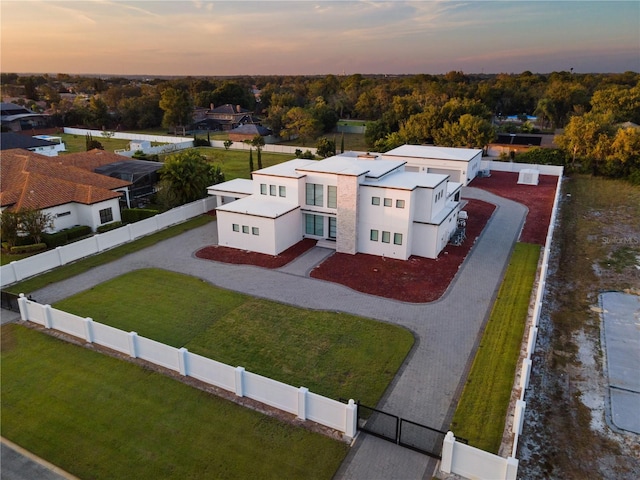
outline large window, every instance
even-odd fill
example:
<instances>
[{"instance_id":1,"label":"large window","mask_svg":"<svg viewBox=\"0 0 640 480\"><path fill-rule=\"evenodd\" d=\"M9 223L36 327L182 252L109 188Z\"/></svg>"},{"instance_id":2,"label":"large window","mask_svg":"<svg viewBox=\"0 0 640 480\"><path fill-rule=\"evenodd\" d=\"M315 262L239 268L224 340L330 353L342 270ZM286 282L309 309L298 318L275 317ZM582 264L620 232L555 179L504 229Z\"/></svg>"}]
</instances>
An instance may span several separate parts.
<instances>
[{"instance_id":1,"label":"large window","mask_svg":"<svg viewBox=\"0 0 640 480\"><path fill-rule=\"evenodd\" d=\"M330 208L337 208L337 187L335 186L328 186L327 195L328 196L327 203L327 207Z\"/></svg>"},{"instance_id":2,"label":"large window","mask_svg":"<svg viewBox=\"0 0 640 480\"><path fill-rule=\"evenodd\" d=\"M376 196L372 197L372 205L380 206L380 197L374 197Z\"/></svg>"},{"instance_id":3,"label":"large window","mask_svg":"<svg viewBox=\"0 0 640 480\"><path fill-rule=\"evenodd\" d=\"M405 200L399 199L397 200L396 201L396 208L405 208Z\"/></svg>"},{"instance_id":4,"label":"large window","mask_svg":"<svg viewBox=\"0 0 640 480\"><path fill-rule=\"evenodd\" d=\"M242 228L242 233L248 234L249 232L249 226L243 225Z\"/></svg>"},{"instance_id":5,"label":"large window","mask_svg":"<svg viewBox=\"0 0 640 480\"><path fill-rule=\"evenodd\" d=\"M260 184L260 193L263 195L267 195L267 185L265 184Z\"/></svg>"},{"instance_id":6,"label":"large window","mask_svg":"<svg viewBox=\"0 0 640 480\"><path fill-rule=\"evenodd\" d=\"M382 242L385 243L390 243L390 232L386 231L383 231L382 234Z\"/></svg>"},{"instance_id":7,"label":"large window","mask_svg":"<svg viewBox=\"0 0 640 480\"><path fill-rule=\"evenodd\" d=\"M379 231L374 229L370 230L370 240L373 241L378 241L378 237Z\"/></svg>"},{"instance_id":8,"label":"large window","mask_svg":"<svg viewBox=\"0 0 640 480\"><path fill-rule=\"evenodd\" d=\"M398 245L402 245L402 236L404 236L400 233L394 233L394 244Z\"/></svg>"},{"instance_id":9,"label":"large window","mask_svg":"<svg viewBox=\"0 0 640 480\"><path fill-rule=\"evenodd\" d=\"M102 209L99 211L100 221L101 224L107 223L113 221L113 215L112 208L105 208L107 209Z\"/></svg>"},{"instance_id":10,"label":"large window","mask_svg":"<svg viewBox=\"0 0 640 480\"><path fill-rule=\"evenodd\" d=\"M258 236L259 234L259 228L257 227L252 227L252 234Z\"/></svg>"},{"instance_id":11,"label":"large window","mask_svg":"<svg viewBox=\"0 0 640 480\"><path fill-rule=\"evenodd\" d=\"M272 196L276 196L276 185L270 185L270 195Z\"/></svg>"},{"instance_id":12,"label":"large window","mask_svg":"<svg viewBox=\"0 0 640 480\"><path fill-rule=\"evenodd\" d=\"M384 206L387 207L391 207L392 205L392 199L390 198L384 198Z\"/></svg>"},{"instance_id":13,"label":"large window","mask_svg":"<svg viewBox=\"0 0 640 480\"><path fill-rule=\"evenodd\" d=\"M286 197L286 187L284 186L279 186L279 196L282 197Z\"/></svg>"},{"instance_id":14,"label":"large window","mask_svg":"<svg viewBox=\"0 0 640 480\"><path fill-rule=\"evenodd\" d=\"M323 236L323 228L324 220L323 216L309 214L305 214L305 233L311 235L319 236Z\"/></svg>"},{"instance_id":15,"label":"large window","mask_svg":"<svg viewBox=\"0 0 640 480\"><path fill-rule=\"evenodd\" d=\"M232 224L232 229L234 232L238 232L240 231L239 224Z\"/></svg>"},{"instance_id":16,"label":"large window","mask_svg":"<svg viewBox=\"0 0 640 480\"><path fill-rule=\"evenodd\" d=\"M323 185L319 184L315 184L307 183L306 186L306 204L308 205L323 206Z\"/></svg>"}]
</instances>

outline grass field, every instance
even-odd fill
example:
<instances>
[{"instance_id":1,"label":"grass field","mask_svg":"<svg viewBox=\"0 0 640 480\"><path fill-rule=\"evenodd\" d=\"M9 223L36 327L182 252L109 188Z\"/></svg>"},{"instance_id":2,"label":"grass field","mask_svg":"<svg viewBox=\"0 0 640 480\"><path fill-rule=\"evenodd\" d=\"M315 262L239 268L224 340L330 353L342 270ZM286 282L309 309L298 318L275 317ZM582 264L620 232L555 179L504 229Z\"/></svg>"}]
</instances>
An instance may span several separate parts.
<instances>
[{"instance_id":1,"label":"grass field","mask_svg":"<svg viewBox=\"0 0 640 480\"><path fill-rule=\"evenodd\" d=\"M66 147L66 152L60 154L82 152L86 151L86 137L82 135L66 134L62 133L55 135L62 137ZM99 141L103 146L106 151L112 152L118 149L127 149L131 140L124 139L106 138L96 134L92 139Z\"/></svg>"},{"instance_id":2,"label":"grass field","mask_svg":"<svg viewBox=\"0 0 640 480\"><path fill-rule=\"evenodd\" d=\"M376 405L410 350L414 340L410 332L400 327L346 314L306 310L255 298L214 287L196 278L156 269L147 269L129 273L57 303L54 307L127 331L134 331L143 336L177 347L185 347L190 351L233 366L240 365L252 372L295 386L304 386L316 393L333 398L354 398L370 405Z\"/></svg>"},{"instance_id":3,"label":"grass field","mask_svg":"<svg viewBox=\"0 0 640 480\"><path fill-rule=\"evenodd\" d=\"M250 179L249 156L249 151L235 150L228 150L210 147L197 147L196 150L215 164L219 165L225 176L226 181L238 178ZM266 152L261 152L263 168L284 162L293 159L295 155ZM254 149L253 154L254 171L258 169L257 157L257 153Z\"/></svg>"},{"instance_id":4,"label":"grass field","mask_svg":"<svg viewBox=\"0 0 640 480\"><path fill-rule=\"evenodd\" d=\"M201 215L185 222L168 228L156 233L141 238L129 243L60 267L27 280L8 286L5 290L16 294L23 293L27 294L53 283L58 282L85 272L93 268L118 259L130 253L136 252L163 240L179 235L184 232L205 225L215 219L208 215Z\"/></svg>"},{"instance_id":5,"label":"grass field","mask_svg":"<svg viewBox=\"0 0 640 480\"><path fill-rule=\"evenodd\" d=\"M528 308L540 253L540 245L517 243L512 256L477 352L466 384L454 415L451 429L458 436L468 439L470 445L497 454L501 441L527 316Z\"/></svg>"},{"instance_id":6,"label":"grass field","mask_svg":"<svg viewBox=\"0 0 640 480\"><path fill-rule=\"evenodd\" d=\"M3 436L82 479L191 479L214 478L237 479L332 478L348 450L347 444L284 423L211 395L144 368L73 345L19 325L11 324L2 327L2 393L1 423Z\"/></svg>"}]
</instances>

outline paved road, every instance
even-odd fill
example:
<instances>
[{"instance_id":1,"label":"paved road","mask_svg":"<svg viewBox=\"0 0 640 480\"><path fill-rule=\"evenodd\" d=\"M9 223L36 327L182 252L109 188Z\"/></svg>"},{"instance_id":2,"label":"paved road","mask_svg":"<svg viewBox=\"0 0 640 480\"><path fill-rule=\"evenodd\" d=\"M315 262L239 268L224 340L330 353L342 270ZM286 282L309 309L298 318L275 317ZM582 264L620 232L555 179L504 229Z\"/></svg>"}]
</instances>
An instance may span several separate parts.
<instances>
[{"instance_id":1,"label":"paved road","mask_svg":"<svg viewBox=\"0 0 640 480\"><path fill-rule=\"evenodd\" d=\"M409 357L392 383L378 407L410 420L443 429L450 423L457 397L482 326L488 315L514 244L519 236L526 214L526 208L520 204L496 196L482 190L466 187L462 197L487 201L498 206L452 286L440 300L427 304L410 304L359 293L343 286L307 277L310 267L332 252L317 247L293 263L278 270L270 270L249 266L230 265L197 259L193 254L201 247L217 243L215 222L62 282L47 287L32 294L39 303L52 303L94 286L114 277L136 269L156 267L196 276L220 287L306 308L347 312L397 324L410 329L415 335L416 343ZM361 435L337 474L338 479L405 479L430 478L436 463L425 456L367 435Z\"/></svg>"},{"instance_id":2,"label":"paved road","mask_svg":"<svg viewBox=\"0 0 640 480\"><path fill-rule=\"evenodd\" d=\"M78 479L57 467L39 458L6 439L1 438L0 453L0 462L1 468L0 475L0 479L5 480L76 480Z\"/></svg>"}]
</instances>

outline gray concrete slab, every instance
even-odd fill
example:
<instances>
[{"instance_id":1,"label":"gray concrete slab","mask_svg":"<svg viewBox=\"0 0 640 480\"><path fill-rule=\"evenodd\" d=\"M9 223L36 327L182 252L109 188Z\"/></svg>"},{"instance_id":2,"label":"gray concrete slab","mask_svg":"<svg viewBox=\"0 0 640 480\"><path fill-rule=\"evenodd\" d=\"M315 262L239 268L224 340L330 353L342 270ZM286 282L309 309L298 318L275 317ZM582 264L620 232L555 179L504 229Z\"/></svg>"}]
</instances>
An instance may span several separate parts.
<instances>
[{"instance_id":1,"label":"gray concrete slab","mask_svg":"<svg viewBox=\"0 0 640 480\"><path fill-rule=\"evenodd\" d=\"M602 310L602 342L606 359L606 371L610 387L609 391L610 395L611 421L618 428L640 434L640 296L619 292L605 292L600 295L600 303Z\"/></svg>"},{"instance_id":2,"label":"gray concrete slab","mask_svg":"<svg viewBox=\"0 0 640 480\"><path fill-rule=\"evenodd\" d=\"M0 448L0 479L5 480L77 480L77 478L57 467L25 450L6 439L2 438Z\"/></svg>"},{"instance_id":3,"label":"gray concrete slab","mask_svg":"<svg viewBox=\"0 0 640 480\"><path fill-rule=\"evenodd\" d=\"M411 304L360 293L343 286L308 277L308 272L322 249L314 249L288 269L271 270L249 266L230 265L198 259L193 255L199 248L216 243L216 224L211 223L77 276L32 293L39 303L50 304L130 271L143 268L161 268L195 276L220 287L300 307L351 313L403 326L411 330L416 338L415 346L377 407L407 419L443 430L447 429L484 323L487 319L514 244L520 234L526 213L523 205L474 188L464 187L462 197L478 199L495 204L497 208L445 295L438 301L426 304ZM432 475L434 463L429 457L404 449L369 435L361 435L337 475L337 479L420 478Z\"/></svg>"}]
</instances>

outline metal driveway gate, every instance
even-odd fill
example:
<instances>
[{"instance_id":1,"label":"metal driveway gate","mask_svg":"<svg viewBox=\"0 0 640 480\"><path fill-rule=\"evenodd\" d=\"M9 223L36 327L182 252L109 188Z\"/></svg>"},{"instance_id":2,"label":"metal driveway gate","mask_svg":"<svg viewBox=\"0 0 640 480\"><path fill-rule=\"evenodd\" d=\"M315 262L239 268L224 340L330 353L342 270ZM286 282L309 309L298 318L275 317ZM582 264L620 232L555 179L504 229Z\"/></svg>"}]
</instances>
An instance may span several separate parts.
<instances>
[{"instance_id":1,"label":"metal driveway gate","mask_svg":"<svg viewBox=\"0 0 640 480\"><path fill-rule=\"evenodd\" d=\"M370 407L364 406L358 402L358 429L405 447L441 460L442 447L446 432L401 418L395 415Z\"/></svg>"},{"instance_id":2,"label":"metal driveway gate","mask_svg":"<svg viewBox=\"0 0 640 480\"><path fill-rule=\"evenodd\" d=\"M19 296L15 294L4 291L1 291L0 296L1 294L1 308L9 310L16 312L20 312L18 302Z\"/></svg>"}]
</instances>

